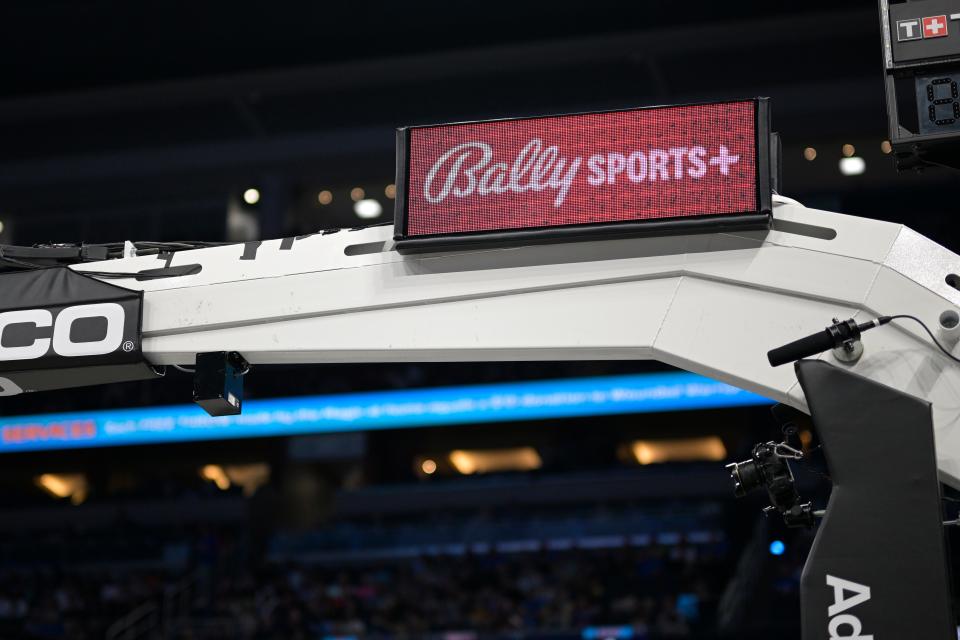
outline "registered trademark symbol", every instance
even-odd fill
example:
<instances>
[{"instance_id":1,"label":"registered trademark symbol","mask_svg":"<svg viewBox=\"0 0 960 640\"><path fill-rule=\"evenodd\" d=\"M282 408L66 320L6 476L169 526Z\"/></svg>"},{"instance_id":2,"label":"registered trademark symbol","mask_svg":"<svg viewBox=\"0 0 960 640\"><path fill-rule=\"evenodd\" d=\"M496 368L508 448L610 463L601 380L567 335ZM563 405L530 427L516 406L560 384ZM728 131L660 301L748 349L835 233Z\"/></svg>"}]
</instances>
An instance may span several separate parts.
<instances>
[{"instance_id":1,"label":"registered trademark symbol","mask_svg":"<svg viewBox=\"0 0 960 640\"><path fill-rule=\"evenodd\" d=\"M125 352L131 352L135 349L135 345L133 341L128 340L123 343L122 347Z\"/></svg>"}]
</instances>

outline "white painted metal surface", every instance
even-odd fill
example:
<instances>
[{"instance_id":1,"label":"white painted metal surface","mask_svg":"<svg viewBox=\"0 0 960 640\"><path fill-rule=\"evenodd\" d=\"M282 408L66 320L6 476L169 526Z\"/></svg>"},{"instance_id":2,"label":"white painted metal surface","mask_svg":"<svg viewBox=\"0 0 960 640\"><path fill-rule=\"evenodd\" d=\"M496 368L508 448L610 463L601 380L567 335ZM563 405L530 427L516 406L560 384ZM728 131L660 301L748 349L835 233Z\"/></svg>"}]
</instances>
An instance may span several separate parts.
<instances>
[{"instance_id":1,"label":"white painted metal surface","mask_svg":"<svg viewBox=\"0 0 960 640\"><path fill-rule=\"evenodd\" d=\"M622 239L409 255L393 252L390 226L300 238L292 242L264 241L251 261L239 245L174 253L171 265L201 264L198 275L148 281L112 280L115 284L145 290L143 351L155 364L191 364L197 351L239 350L251 363L623 359L654 359L719 379L803 409L804 400L791 366L769 367L767 350L824 328L833 317L862 319L900 313L915 314L936 330L941 312L960 309L960 292L946 283L947 274L960 274L960 257L901 225L809 209L783 197L775 201L775 227L770 232ZM960 488L960 367L942 355L916 325L895 322L864 335L865 355L851 370L930 401L934 408L939 464L944 480ZM139 257L77 266L77 270L129 272L162 266L157 257ZM828 353L819 356L842 366Z\"/></svg>"}]
</instances>

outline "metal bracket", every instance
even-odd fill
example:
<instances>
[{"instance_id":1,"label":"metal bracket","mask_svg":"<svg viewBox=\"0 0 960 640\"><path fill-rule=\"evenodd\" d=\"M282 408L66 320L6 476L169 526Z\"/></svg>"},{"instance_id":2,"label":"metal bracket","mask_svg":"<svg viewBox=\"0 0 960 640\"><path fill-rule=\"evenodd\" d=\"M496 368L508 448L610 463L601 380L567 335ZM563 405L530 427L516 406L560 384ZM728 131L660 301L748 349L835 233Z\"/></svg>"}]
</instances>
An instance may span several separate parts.
<instances>
[{"instance_id":1,"label":"metal bracket","mask_svg":"<svg viewBox=\"0 0 960 640\"><path fill-rule=\"evenodd\" d=\"M843 341L841 345L831 350L833 355L839 362L846 364L852 364L857 362L863 354L864 350L863 343L859 338L855 339L851 338ZM837 318L833 318L834 325L840 322Z\"/></svg>"}]
</instances>

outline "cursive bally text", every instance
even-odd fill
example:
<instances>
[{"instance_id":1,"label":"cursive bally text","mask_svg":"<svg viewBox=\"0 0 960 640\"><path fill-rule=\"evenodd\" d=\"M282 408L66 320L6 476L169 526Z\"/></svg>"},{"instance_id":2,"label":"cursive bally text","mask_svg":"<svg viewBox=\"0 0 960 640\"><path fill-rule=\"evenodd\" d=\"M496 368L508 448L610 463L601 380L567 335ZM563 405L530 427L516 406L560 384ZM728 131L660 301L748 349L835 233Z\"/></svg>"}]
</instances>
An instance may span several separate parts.
<instances>
[{"instance_id":1,"label":"cursive bally text","mask_svg":"<svg viewBox=\"0 0 960 640\"><path fill-rule=\"evenodd\" d=\"M538 192L550 189L555 190L554 207L562 205L583 160L579 157L571 160L560 155L558 147L554 145L544 147L541 140L534 138L524 146L511 164L504 162L492 162L493 151L490 145L480 142L467 142L451 148L440 157L427 174L424 185L424 196L427 201L434 204L441 202L451 195L461 198L473 195L503 194L508 192L523 193L531 190Z\"/></svg>"}]
</instances>

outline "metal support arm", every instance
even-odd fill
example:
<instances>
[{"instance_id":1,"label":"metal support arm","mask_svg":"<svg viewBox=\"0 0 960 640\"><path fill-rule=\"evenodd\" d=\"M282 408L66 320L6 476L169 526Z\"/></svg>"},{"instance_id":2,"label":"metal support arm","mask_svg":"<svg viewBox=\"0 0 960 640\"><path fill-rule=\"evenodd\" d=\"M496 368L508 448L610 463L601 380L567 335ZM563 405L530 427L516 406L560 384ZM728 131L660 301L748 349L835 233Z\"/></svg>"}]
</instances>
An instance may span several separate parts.
<instances>
[{"instance_id":1,"label":"metal support arm","mask_svg":"<svg viewBox=\"0 0 960 640\"><path fill-rule=\"evenodd\" d=\"M197 352L238 351L251 363L528 360L654 359L718 379L805 410L805 401L792 367L771 368L766 351L826 326L835 317L861 320L909 312L936 328L941 314L960 308L960 292L947 283L960 271L960 257L904 226L810 209L786 198L776 198L772 231L620 239L408 255L395 252L389 226L179 252L168 258L172 266L201 265L184 276L151 280L117 279L110 282L144 291L143 352L153 364L193 364ZM893 323L864 336L865 354L855 363L838 365L932 403L941 479L960 488L960 368L940 353L918 327ZM79 265L76 270L132 272L163 266L155 255ZM830 352L819 357L837 364Z\"/></svg>"}]
</instances>

